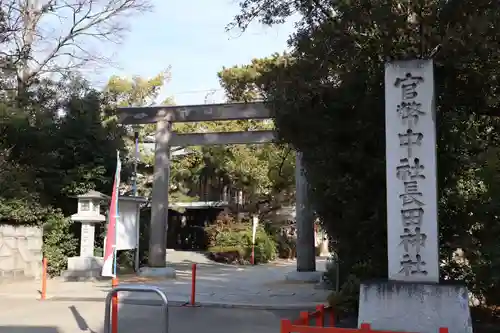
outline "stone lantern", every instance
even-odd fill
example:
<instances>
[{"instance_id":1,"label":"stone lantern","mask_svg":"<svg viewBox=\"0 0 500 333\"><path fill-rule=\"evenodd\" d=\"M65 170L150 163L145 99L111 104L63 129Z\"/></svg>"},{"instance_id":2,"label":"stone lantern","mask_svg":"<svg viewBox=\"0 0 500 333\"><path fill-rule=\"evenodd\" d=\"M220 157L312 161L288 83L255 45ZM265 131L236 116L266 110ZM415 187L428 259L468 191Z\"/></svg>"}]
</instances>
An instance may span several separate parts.
<instances>
[{"instance_id":1,"label":"stone lantern","mask_svg":"<svg viewBox=\"0 0 500 333\"><path fill-rule=\"evenodd\" d=\"M100 276L103 259L94 255L95 224L106 221L106 217L100 213L100 207L102 203L108 201L109 197L99 192L93 190L81 195L77 196L78 202L78 206L77 213L71 216L72 221L81 223L80 255L77 257L72 257L68 258L68 270L62 274L68 278L73 278L96 277Z\"/></svg>"}]
</instances>

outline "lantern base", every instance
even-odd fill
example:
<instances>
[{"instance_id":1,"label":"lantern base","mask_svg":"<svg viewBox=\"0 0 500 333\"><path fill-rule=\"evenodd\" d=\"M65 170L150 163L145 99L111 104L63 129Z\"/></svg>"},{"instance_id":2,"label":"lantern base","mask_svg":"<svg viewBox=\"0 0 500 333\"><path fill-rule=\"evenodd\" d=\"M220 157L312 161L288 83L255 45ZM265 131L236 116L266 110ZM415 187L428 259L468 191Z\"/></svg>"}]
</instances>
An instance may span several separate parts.
<instances>
[{"instance_id":1,"label":"lantern base","mask_svg":"<svg viewBox=\"0 0 500 333\"><path fill-rule=\"evenodd\" d=\"M75 281L82 281L87 280L102 279L101 273L103 264L103 257L83 257L80 256L76 257L68 257L68 269L62 273L62 277L66 280Z\"/></svg>"}]
</instances>

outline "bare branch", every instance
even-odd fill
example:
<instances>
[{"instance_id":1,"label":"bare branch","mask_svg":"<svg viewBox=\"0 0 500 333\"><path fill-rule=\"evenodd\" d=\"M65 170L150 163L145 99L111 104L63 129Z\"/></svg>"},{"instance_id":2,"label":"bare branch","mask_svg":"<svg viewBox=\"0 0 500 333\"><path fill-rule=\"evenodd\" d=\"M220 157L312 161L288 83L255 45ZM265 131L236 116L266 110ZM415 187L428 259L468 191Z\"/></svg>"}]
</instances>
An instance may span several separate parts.
<instances>
[{"instance_id":1,"label":"bare branch","mask_svg":"<svg viewBox=\"0 0 500 333\"><path fill-rule=\"evenodd\" d=\"M119 43L128 29L127 18L151 9L150 0L0 0L0 8L6 15L6 28L11 35L7 42L7 49L2 48L1 55L7 58L10 64L14 64L17 69L18 80L27 86L34 78L44 74L56 73L61 74L89 64L96 64L109 61L109 55L101 54L96 50L101 43Z\"/></svg>"}]
</instances>

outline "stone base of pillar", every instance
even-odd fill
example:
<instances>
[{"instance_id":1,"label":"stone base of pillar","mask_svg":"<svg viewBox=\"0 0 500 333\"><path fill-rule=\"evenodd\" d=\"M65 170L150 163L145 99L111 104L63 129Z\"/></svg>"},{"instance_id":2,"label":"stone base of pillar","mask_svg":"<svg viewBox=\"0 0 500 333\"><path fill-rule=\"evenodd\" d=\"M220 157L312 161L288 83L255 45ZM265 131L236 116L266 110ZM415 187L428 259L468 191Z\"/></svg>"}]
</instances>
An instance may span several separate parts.
<instances>
[{"instance_id":1,"label":"stone base of pillar","mask_svg":"<svg viewBox=\"0 0 500 333\"><path fill-rule=\"evenodd\" d=\"M171 278L175 278L176 276L176 272L174 268L170 267L141 267L139 270L139 274L140 276L149 277L158 277Z\"/></svg>"},{"instance_id":2,"label":"stone base of pillar","mask_svg":"<svg viewBox=\"0 0 500 333\"><path fill-rule=\"evenodd\" d=\"M293 272L289 272L286 276L286 280L288 281L292 281L310 283L318 283L322 281L323 273L324 272L314 271L310 272L300 271L291 271Z\"/></svg>"},{"instance_id":3,"label":"stone base of pillar","mask_svg":"<svg viewBox=\"0 0 500 333\"><path fill-rule=\"evenodd\" d=\"M360 287L360 295L358 323L358 327L363 323L370 324L373 330L418 332L427 333L437 333L440 327L448 328L450 333L472 333L471 319L468 300L468 293L465 287L458 285L454 285L408 282L380 281L363 283Z\"/></svg>"}]
</instances>

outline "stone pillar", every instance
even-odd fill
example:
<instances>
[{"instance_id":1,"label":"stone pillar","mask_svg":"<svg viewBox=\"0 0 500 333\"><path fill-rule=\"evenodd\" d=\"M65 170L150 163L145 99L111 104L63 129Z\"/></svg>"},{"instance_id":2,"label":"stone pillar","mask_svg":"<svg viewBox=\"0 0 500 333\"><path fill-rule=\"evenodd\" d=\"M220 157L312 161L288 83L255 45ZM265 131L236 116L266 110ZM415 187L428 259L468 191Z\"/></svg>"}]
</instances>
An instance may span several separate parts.
<instances>
[{"instance_id":1,"label":"stone pillar","mask_svg":"<svg viewBox=\"0 0 500 333\"><path fill-rule=\"evenodd\" d=\"M152 193L151 214L149 244L149 252L148 263L151 268L166 266L166 236L168 216L168 196L170 169L170 151L169 142L172 134L171 130L172 124L169 118L164 118L166 119L158 122L155 138L155 154L154 175Z\"/></svg>"},{"instance_id":2,"label":"stone pillar","mask_svg":"<svg viewBox=\"0 0 500 333\"><path fill-rule=\"evenodd\" d=\"M94 242L95 228L95 224L93 223L86 222L82 222L81 231L80 253L80 257L93 257L94 255Z\"/></svg>"},{"instance_id":3,"label":"stone pillar","mask_svg":"<svg viewBox=\"0 0 500 333\"><path fill-rule=\"evenodd\" d=\"M316 270L315 253L315 242L314 219L313 212L309 204L307 182L304 172L304 167L302 161L302 153L298 152L296 154L296 167L295 171L296 183L296 218L297 240L296 249L297 247L297 272L313 272Z\"/></svg>"}]
</instances>

